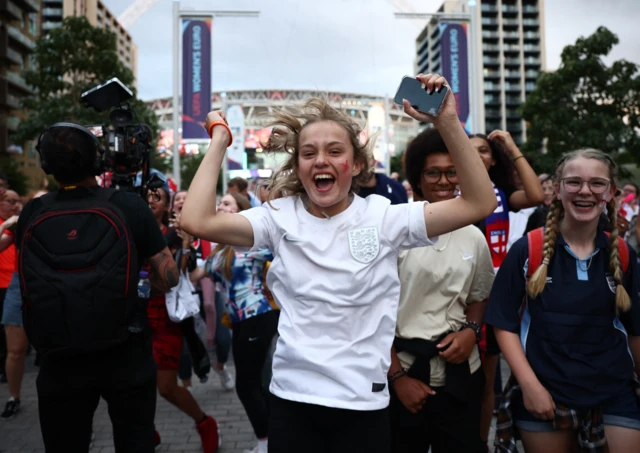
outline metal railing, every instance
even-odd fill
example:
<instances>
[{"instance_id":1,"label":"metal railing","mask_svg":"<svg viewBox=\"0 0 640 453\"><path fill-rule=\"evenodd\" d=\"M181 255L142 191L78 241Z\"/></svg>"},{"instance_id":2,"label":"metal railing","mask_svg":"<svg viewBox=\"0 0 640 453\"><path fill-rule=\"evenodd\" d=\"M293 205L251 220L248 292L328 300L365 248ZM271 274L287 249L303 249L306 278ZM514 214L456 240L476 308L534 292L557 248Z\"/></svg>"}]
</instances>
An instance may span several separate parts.
<instances>
[{"instance_id":1,"label":"metal railing","mask_svg":"<svg viewBox=\"0 0 640 453\"><path fill-rule=\"evenodd\" d=\"M47 22L43 22L42 26L43 30L47 30L48 31L58 28L62 26L62 23L60 22L45 21Z\"/></svg>"},{"instance_id":2,"label":"metal railing","mask_svg":"<svg viewBox=\"0 0 640 453\"><path fill-rule=\"evenodd\" d=\"M9 94L7 94L6 99L6 105L10 107L15 109L19 109L21 104L19 98L13 95Z\"/></svg>"},{"instance_id":3,"label":"metal railing","mask_svg":"<svg viewBox=\"0 0 640 453\"><path fill-rule=\"evenodd\" d=\"M30 87L27 84L25 79L21 76L15 72L11 71L7 71L4 77L9 81L15 85L16 85L28 91L32 91Z\"/></svg>"},{"instance_id":4,"label":"metal railing","mask_svg":"<svg viewBox=\"0 0 640 453\"><path fill-rule=\"evenodd\" d=\"M19 42L27 48L34 51L36 45L34 41L27 37L22 31L17 28L13 26L8 26L7 28L9 37L14 39Z\"/></svg>"},{"instance_id":5,"label":"metal railing","mask_svg":"<svg viewBox=\"0 0 640 453\"><path fill-rule=\"evenodd\" d=\"M505 77L512 78L521 78L521 73L518 71L504 71L504 73Z\"/></svg>"},{"instance_id":6,"label":"metal railing","mask_svg":"<svg viewBox=\"0 0 640 453\"><path fill-rule=\"evenodd\" d=\"M22 10L10 0L6 0L4 6L5 10L11 14L16 20L20 20L22 17Z\"/></svg>"},{"instance_id":7,"label":"metal railing","mask_svg":"<svg viewBox=\"0 0 640 453\"><path fill-rule=\"evenodd\" d=\"M43 8L42 12L43 16L62 16L63 12L62 8Z\"/></svg>"},{"instance_id":8,"label":"metal railing","mask_svg":"<svg viewBox=\"0 0 640 453\"><path fill-rule=\"evenodd\" d=\"M6 49L7 56L10 60L19 65L24 63L22 54L21 54L13 49L9 48Z\"/></svg>"}]
</instances>

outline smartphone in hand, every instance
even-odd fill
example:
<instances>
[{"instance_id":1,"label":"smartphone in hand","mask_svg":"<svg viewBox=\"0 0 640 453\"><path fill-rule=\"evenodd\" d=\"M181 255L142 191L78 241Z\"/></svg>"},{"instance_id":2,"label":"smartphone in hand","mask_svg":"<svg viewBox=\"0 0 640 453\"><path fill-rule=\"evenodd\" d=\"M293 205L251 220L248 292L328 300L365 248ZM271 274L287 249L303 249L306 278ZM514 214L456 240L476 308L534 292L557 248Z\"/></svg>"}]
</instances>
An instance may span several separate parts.
<instances>
[{"instance_id":1,"label":"smartphone in hand","mask_svg":"<svg viewBox=\"0 0 640 453\"><path fill-rule=\"evenodd\" d=\"M402 80L394 98L394 102L399 105L403 105L403 99L408 100L413 108L423 113L437 116L441 109L447 94L449 90L449 86L444 86L438 91L428 92L421 81L406 75Z\"/></svg>"}]
</instances>

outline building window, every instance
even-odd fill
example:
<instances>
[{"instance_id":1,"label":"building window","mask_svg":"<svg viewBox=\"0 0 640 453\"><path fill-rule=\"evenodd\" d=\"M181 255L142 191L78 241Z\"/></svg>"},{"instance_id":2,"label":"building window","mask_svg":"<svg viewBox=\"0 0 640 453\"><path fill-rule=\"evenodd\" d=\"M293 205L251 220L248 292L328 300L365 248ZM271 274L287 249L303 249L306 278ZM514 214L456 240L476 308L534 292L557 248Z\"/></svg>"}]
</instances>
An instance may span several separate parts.
<instances>
[{"instance_id":1,"label":"building window","mask_svg":"<svg viewBox=\"0 0 640 453\"><path fill-rule=\"evenodd\" d=\"M37 17L37 13L32 13L28 15L28 30L30 34L34 37L38 36Z\"/></svg>"}]
</instances>

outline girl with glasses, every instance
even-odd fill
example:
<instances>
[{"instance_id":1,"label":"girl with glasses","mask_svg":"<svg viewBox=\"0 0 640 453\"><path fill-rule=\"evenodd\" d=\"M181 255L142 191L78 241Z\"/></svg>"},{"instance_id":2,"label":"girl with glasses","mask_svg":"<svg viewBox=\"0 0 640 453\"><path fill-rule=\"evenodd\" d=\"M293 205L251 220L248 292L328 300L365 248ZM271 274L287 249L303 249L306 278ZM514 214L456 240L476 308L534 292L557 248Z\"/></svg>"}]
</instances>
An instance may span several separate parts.
<instances>
[{"instance_id":1,"label":"girl with glasses","mask_svg":"<svg viewBox=\"0 0 640 453\"><path fill-rule=\"evenodd\" d=\"M615 226L617 213L616 188L617 166L607 154L590 148L569 153L559 161L554 177L554 196L547 218L542 249L542 261L529 280L525 279L531 260L527 237L520 239L511 249L498 273L491 293L485 321L494 327L498 343L513 372L513 378L505 390L506 399L501 407L497 440L498 451L511 451L513 430L518 429L527 453L566 453L577 445L584 452L636 453L640 444L640 410L634 379L640 372L640 310L638 276L635 251L625 246L629 254L622 253ZM605 207L613 229L609 238L597 223Z\"/></svg>"}]
</instances>

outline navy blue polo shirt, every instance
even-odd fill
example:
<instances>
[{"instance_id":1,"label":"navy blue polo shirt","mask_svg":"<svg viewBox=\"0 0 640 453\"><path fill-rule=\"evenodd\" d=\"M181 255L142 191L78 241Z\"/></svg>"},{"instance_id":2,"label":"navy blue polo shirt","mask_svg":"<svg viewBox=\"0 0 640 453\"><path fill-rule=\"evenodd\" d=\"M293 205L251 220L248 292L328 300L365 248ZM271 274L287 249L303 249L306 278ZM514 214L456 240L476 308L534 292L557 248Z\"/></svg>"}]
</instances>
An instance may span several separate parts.
<instances>
[{"instance_id":1,"label":"navy blue polo shirt","mask_svg":"<svg viewBox=\"0 0 640 453\"><path fill-rule=\"evenodd\" d=\"M571 251L562 236L558 234L554 254L548 270L547 283L541 295L533 300L527 296L527 307L520 322L519 314L526 291L526 273L528 262L528 244L526 235L512 246L495 279L484 321L495 327L519 334L528 361L542 385L549 391L555 401L577 409L597 407L620 395L630 391L634 374L634 366L626 335L640 336L640 315L638 273L635 251L629 247L629 266L622 282L631 299L631 309L617 317L615 310L615 284L608 270L609 252L609 240L603 230L597 231L595 252L585 260L579 260Z\"/></svg>"}]
</instances>

